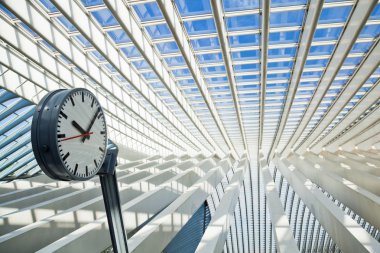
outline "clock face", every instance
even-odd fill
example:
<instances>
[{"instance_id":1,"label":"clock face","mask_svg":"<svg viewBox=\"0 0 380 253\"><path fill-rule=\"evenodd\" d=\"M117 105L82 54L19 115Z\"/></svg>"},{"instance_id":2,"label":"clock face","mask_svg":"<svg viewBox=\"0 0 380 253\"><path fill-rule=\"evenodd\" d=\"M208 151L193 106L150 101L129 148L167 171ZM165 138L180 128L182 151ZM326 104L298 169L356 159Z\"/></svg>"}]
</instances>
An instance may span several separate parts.
<instances>
[{"instance_id":1,"label":"clock face","mask_svg":"<svg viewBox=\"0 0 380 253\"><path fill-rule=\"evenodd\" d=\"M107 135L105 118L102 110L96 98L89 91L82 89L77 89L70 93L63 102L59 112L57 124L57 142L58 152L61 159L62 163L67 171L76 178L80 179L84 179L92 177L97 173L103 163L106 151L107 139Z\"/></svg>"}]
</instances>

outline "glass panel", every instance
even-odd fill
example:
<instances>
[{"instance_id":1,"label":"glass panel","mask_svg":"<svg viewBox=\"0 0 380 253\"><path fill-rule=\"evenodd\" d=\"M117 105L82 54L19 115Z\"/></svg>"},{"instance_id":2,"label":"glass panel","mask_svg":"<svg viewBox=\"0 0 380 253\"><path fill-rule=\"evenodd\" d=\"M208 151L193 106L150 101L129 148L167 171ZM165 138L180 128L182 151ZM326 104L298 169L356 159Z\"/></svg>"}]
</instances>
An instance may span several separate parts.
<instances>
[{"instance_id":1,"label":"glass panel","mask_svg":"<svg viewBox=\"0 0 380 253\"><path fill-rule=\"evenodd\" d=\"M359 35L360 38L375 38L379 36L380 32L380 25L366 25L361 31Z\"/></svg>"},{"instance_id":2,"label":"glass panel","mask_svg":"<svg viewBox=\"0 0 380 253\"><path fill-rule=\"evenodd\" d=\"M319 23L321 24L336 23L341 22L345 22L347 19L349 15L351 10L351 6L345 6L341 7L337 7L327 8L323 8L319 19Z\"/></svg>"},{"instance_id":3,"label":"glass panel","mask_svg":"<svg viewBox=\"0 0 380 253\"><path fill-rule=\"evenodd\" d=\"M373 20L380 19L380 4L377 4L373 11L372 12L369 18L371 20Z\"/></svg>"},{"instance_id":4,"label":"glass panel","mask_svg":"<svg viewBox=\"0 0 380 253\"><path fill-rule=\"evenodd\" d=\"M215 49L220 48L219 42L218 38L214 37L212 38L207 38L191 40L191 43L195 51L196 50L202 50Z\"/></svg>"},{"instance_id":5,"label":"glass panel","mask_svg":"<svg viewBox=\"0 0 380 253\"><path fill-rule=\"evenodd\" d=\"M67 19L63 16L59 16L61 17L56 18L60 24L61 24L65 27L67 31L72 32L77 31L76 27Z\"/></svg>"},{"instance_id":6,"label":"glass panel","mask_svg":"<svg viewBox=\"0 0 380 253\"><path fill-rule=\"evenodd\" d=\"M91 13L101 26L105 27L109 26L113 26L118 25L118 23L112 14L108 9L104 9L96 11L91 12Z\"/></svg>"},{"instance_id":7,"label":"glass panel","mask_svg":"<svg viewBox=\"0 0 380 253\"><path fill-rule=\"evenodd\" d=\"M307 4L307 0L272 0L271 3L271 7L280 7L284 6L301 5L305 5Z\"/></svg>"},{"instance_id":8,"label":"glass panel","mask_svg":"<svg viewBox=\"0 0 380 253\"><path fill-rule=\"evenodd\" d=\"M107 31L107 33L116 44L122 43L126 43L131 41L129 37L127 35L122 29L118 29L118 30Z\"/></svg>"},{"instance_id":9,"label":"glass panel","mask_svg":"<svg viewBox=\"0 0 380 253\"><path fill-rule=\"evenodd\" d=\"M160 53L163 54L168 53L172 53L179 52L179 49L176 43L177 42L163 42L161 43L157 43L156 46Z\"/></svg>"},{"instance_id":10,"label":"glass panel","mask_svg":"<svg viewBox=\"0 0 380 253\"><path fill-rule=\"evenodd\" d=\"M234 71L238 72L253 71L258 71L259 69L259 64L241 64L237 65L232 66L234 67Z\"/></svg>"},{"instance_id":11,"label":"glass panel","mask_svg":"<svg viewBox=\"0 0 380 253\"><path fill-rule=\"evenodd\" d=\"M58 10L53 3L52 4L50 0L40 0L40 1L45 8L46 8L48 12L58 12ZM3 9L2 7L1 9Z\"/></svg>"},{"instance_id":12,"label":"glass panel","mask_svg":"<svg viewBox=\"0 0 380 253\"><path fill-rule=\"evenodd\" d=\"M270 14L270 27L276 27L295 26L301 26L303 21L304 11L302 10L298 10L296 11L276 12Z\"/></svg>"},{"instance_id":13,"label":"glass panel","mask_svg":"<svg viewBox=\"0 0 380 253\"><path fill-rule=\"evenodd\" d=\"M211 53L209 54L202 54L197 56L200 63L206 63L219 62L223 60L223 58L222 53Z\"/></svg>"},{"instance_id":14,"label":"glass panel","mask_svg":"<svg viewBox=\"0 0 380 253\"><path fill-rule=\"evenodd\" d=\"M249 29L258 29L259 27L259 16L255 14L251 15L246 15L242 16L228 17L226 20L227 30L229 31L233 31Z\"/></svg>"},{"instance_id":15,"label":"glass panel","mask_svg":"<svg viewBox=\"0 0 380 253\"><path fill-rule=\"evenodd\" d=\"M137 48L135 46L131 46L129 47L121 48L121 51L128 57L140 57L141 55Z\"/></svg>"},{"instance_id":16,"label":"glass panel","mask_svg":"<svg viewBox=\"0 0 380 253\"><path fill-rule=\"evenodd\" d=\"M311 46L309 51L309 55L315 56L316 55L331 55L331 54L334 49L335 45L323 45L319 46Z\"/></svg>"},{"instance_id":17,"label":"glass panel","mask_svg":"<svg viewBox=\"0 0 380 253\"><path fill-rule=\"evenodd\" d=\"M92 45L85 37L81 35L78 35L74 37L80 42L80 44L84 47L92 47Z\"/></svg>"},{"instance_id":18,"label":"glass panel","mask_svg":"<svg viewBox=\"0 0 380 253\"><path fill-rule=\"evenodd\" d=\"M101 5L105 4L103 2L103 0L81 0L82 4L87 7L92 6Z\"/></svg>"},{"instance_id":19,"label":"glass panel","mask_svg":"<svg viewBox=\"0 0 380 253\"><path fill-rule=\"evenodd\" d=\"M175 0L175 2L179 11L181 15L182 16L197 15L206 14L210 14L211 12L211 8L210 1L208 0Z\"/></svg>"},{"instance_id":20,"label":"glass panel","mask_svg":"<svg viewBox=\"0 0 380 253\"><path fill-rule=\"evenodd\" d=\"M255 9L259 8L259 0L238 0L240 1L232 0L223 0L223 3L225 11L235 11L242 10Z\"/></svg>"},{"instance_id":21,"label":"glass panel","mask_svg":"<svg viewBox=\"0 0 380 253\"><path fill-rule=\"evenodd\" d=\"M247 50L249 51L232 52L231 55L232 59L235 60L241 60L246 59L244 60L258 59L259 57L259 50Z\"/></svg>"},{"instance_id":22,"label":"glass panel","mask_svg":"<svg viewBox=\"0 0 380 253\"><path fill-rule=\"evenodd\" d=\"M307 60L305 64L305 67L326 67L327 63L328 63L329 59L320 59L316 60Z\"/></svg>"},{"instance_id":23,"label":"glass panel","mask_svg":"<svg viewBox=\"0 0 380 253\"><path fill-rule=\"evenodd\" d=\"M365 53L369 50L373 43L371 42L366 42L362 43L355 43L351 50L351 53Z\"/></svg>"},{"instance_id":24,"label":"glass panel","mask_svg":"<svg viewBox=\"0 0 380 253\"><path fill-rule=\"evenodd\" d=\"M201 69L204 75L205 74L214 74L225 73L226 71L225 67L223 66L213 66L211 67L205 67L201 68Z\"/></svg>"},{"instance_id":25,"label":"glass panel","mask_svg":"<svg viewBox=\"0 0 380 253\"><path fill-rule=\"evenodd\" d=\"M165 60L169 67L170 66L179 66L184 65L186 64L185 60L183 56L177 56L175 57L171 57L165 58Z\"/></svg>"},{"instance_id":26,"label":"glass panel","mask_svg":"<svg viewBox=\"0 0 380 253\"><path fill-rule=\"evenodd\" d=\"M229 40L231 48L232 47L250 46L254 46L259 45L259 41L260 39L258 34L248 34L250 35L245 35L229 36Z\"/></svg>"},{"instance_id":27,"label":"glass panel","mask_svg":"<svg viewBox=\"0 0 380 253\"><path fill-rule=\"evenodd\" d=\"M267 63L268 70L273 70L286 69L290 69L293 65L293 61L286 61L282 62L268 62L268 65Z\"/></svg>"},{"instance_id":28,"label":"glass panel","mask_svg":"<svg viewBox=\"0 0 380 253\"><path fill-rule=\"evenodd\" d=\"M216 31L215 22L214 24L214 19L203 19L205 20L201 20L185 21L184 24L186 29L189 35L203 34L210 33L215 33Z\"/></svg>"},{"instance_id":29,"label":"glass panel","mask_svg":"<svg viewBox=\"0 0 380 253\"><path fill-rule=\"evenodd\" d=\"M285 48L273 49L269 49L268 52L268 57L271 58L278 58L291 57L295 57L295 56L297 49L295 47L291 47L289 48Z\"/></svg>"},{"instance_id":30,"label":"glass panel","mask_svg":"<svg viewBox=\"0 0 380 253\"><path fill-rule=\"evenodd\" d=\"M163 18L163 16L159 7L157 3L155 2L151 2L149 3L148 3L136 5L133 6L134 9L141 21L147 21L161 19Z\"/></svg>"},{"instance_id":31,"label":"glass panel","mask_svg":"<svg viewBox=\"0 0 380 253\"><path fill-rule=\"evenodd\" d=\"M288 31L284 32L273 32L269 33L269 44L276 44L293 43L297 43L299 38L300 32L301 31Z\"/></svg>"},{"instance_id":32,"label":"glass panel","mask_svg":"<svg viewBox=\"0 0 380 253\"><path fill-rule=\"evenodd\" d=\"M167 38L172 36L170 29L167 24L160 24L156 25L146 26L145 28L149 34L152 39Z\"/></svg>"},{"instance_id":33,"label":"glass panel","mask_svg":"<svg viewBox=\"0 0 380 253\"><path fill-rule=\"evenodd\" d=\"M329 28L317 29L315 32L313 40L316 41L322 41L333 40L337 40L339 37L341 33L343 28L341 27L336 27L334 28Z\"/></svg>"}]
</instances>

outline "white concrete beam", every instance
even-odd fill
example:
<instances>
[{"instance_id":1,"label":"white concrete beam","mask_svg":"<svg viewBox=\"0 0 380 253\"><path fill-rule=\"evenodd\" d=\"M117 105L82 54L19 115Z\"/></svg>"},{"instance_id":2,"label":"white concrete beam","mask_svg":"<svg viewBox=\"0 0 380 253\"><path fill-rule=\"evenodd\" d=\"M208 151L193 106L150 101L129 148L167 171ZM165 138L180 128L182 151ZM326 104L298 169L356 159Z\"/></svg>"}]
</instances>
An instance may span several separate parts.
<instances>
[{"instance_id":1,"label":"white concrete beam","mask_svg":"<svg viewBox=\"0 0 380 253\"><path fill-rule=\"evenodd\" d=\"M301 121L296 130L284 149L281 152L283 156L288 156L293 146L299 139L318 107L331 84L335 78L343 63L356 40L361 30L378 1L376 0L360 0L362 1L357 1L349 20L348 19L346 27L339 41L330 60L315 92L303 116Z\"/></svg>"},{"instance_id":2,"label":"white concrete beam","mask_svg":"<svg viewBox=\"0 0 380 253\"><path fill-rule=\"evenodd\" d=\"M212 0L211 3L213 15L218 33L218 36L222 51L224 62L224 64L222 63L225 66L229 82L229 85L233 100L237 119L238 119L238 123L240 131L241 138L244 145L245 151L249 152L247 143L246 139L245 130L243 125L242 118L239 101L237 87L234 75L234 71L230 52L229 48L229 44L224 19L224 13L221 1L217 0Z\"/></svg>"},{"instance_id":3,"label":"white concrete beam","mask_svg":"<svg viewBox=\"0 0 380 253\"><path fill-rule=\"evenodd\" d=\"M277 192L275 183L272 179L266 160L263 154L260 154L260 159L259 168L260 172L263 182L263 186L265 190L265 194L267 198L268 209L274 232L276 243L276 247L278 252L283 253L300 252L295 240L293 232L290 227L288 218L284 211L284 207L282 206L281 201L279 197L279 193Z\"/></svg>"},{"instance_id":4,"label":"white concrete beam","mask_svg":"<svg viewBox=\"0 0 380 253\"><path fill-rule=\"evenodd\" d=\"M318 220L341 250L348 253L367 252L371 252L375 253L380 251L380 244L355 221L351 217L346 214L320 191L317 187L313 186L312 182L305 177L296 167L285 159L276 157L275 162L277 167L290 184L294 190L313 214Z\"/></svg>"},{"instance_id":5,"label":"white concrete beam","mask_svg":"<svg viewBox=\"0 0 380 253\"><path fill-rule=\"evenodd\" d=\"M216 123L217 127L234 158L236 159L242 154L238 154L228 135L220 118L211 96L208 90L207 85L202 76L201 72L189 41L184 31L185 29L180 21L180 19L174 7L175 3L170 0L158 0L157 2L170 29L174 37L190 71L200 91L211 114Z\"/></svg>"},{"instance_id":6,"label":"white concrete beam","mask_svg":"<svg viewBox=\"0 0 380 253\"><path fill-rule=\"evenodd\" d=\"M277 130L277 132L268 156L269 160L273 159L275 152L278 152L277 146L282 136L283 131L285 127L289 114L298 86L304 67L313 38L323 4L324 0L311 0L309 4L309 8L307 14L305 23L298 49L297 56L290 83L288 89L285 104L282 111L281 120Z\"/></svg>"},{"instance_id":7,"label":"white concrete beam","mask_svg":"<svg viewBox=\"0 0 380 253\"><path fill-rule=\"evenodd\" d=\"M362 188L354 183L328 171L320 164L312 162L305 157L296 155L289 157L289 161L297 167L306 177L316 184L320 186L335 198L347 206L357 214L371 224L377 228L380 228L380 197Z\"/></svg>"},{"instance_id":8,"label":"white concrete beam","mask_svg":"<svg viewBox=\"0 0 380 253\"><path fill-rule=\"evenodd\" d=\"M344 86L343 90L338 97L333 103L327 113L323 117L322 121L319 122L317 126L306 139L295 151L300 154L304 153L309 146L317 139L336 117L362 86L371 76L373 72L377 69L380 64L380 42L378 40L362 62L349 82ZM380 86L378 81L371 91L362 99L360 104L355 106L355 109L351 111L349 115L356 116L360 115L366 111L371 105L379 99ZM339 128L341 129L347 127L351 122L348 120L344 120L339 123ZM319 144L319 149L314 149L312 150L318 153L323 145L324 144ZM328 137L327 139L324 143L328 142Z\"/></svg>"},{"instance_id":9,"label":"white concrete beam","mask_svg":"<svg viewBox=\"0 0 380 253\"><path fill-rule=\"evenodd\" d=\"M238 166L235 172L228 185L224 190L223 196L203 236L195 252L200 253L218 252L222 252L224 245L226 241L229 230L236 206L238 202L242 183L245 175L248 169L248 163L247 159L245 159L240 161Z\"/></svg>"}]
</instances>

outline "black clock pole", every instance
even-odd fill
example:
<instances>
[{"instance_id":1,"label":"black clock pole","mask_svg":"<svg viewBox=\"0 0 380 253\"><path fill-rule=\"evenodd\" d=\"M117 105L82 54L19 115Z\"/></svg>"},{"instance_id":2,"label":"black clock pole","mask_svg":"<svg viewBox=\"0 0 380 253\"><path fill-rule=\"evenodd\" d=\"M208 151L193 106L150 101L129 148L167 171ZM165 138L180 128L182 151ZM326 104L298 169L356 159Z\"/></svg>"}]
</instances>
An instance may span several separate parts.
<instances>
[{"instance_id":1,"label":"black clock pole","mask_svg":"<svg viewBox=\"0 0 380 253\"><path fill-rule=\"evenodd\" d=\"M117 179L115 168L117 163L118 148L112 141L108 140L107 150L106 157L102 166L98 173L100 179L104 202L107 215L108 222L113 249L114 252L119 253L128 253L128 249L127 244L126 235L123 222L123 218L121 210L120 200Z\"/></svg>"}]
</instances>

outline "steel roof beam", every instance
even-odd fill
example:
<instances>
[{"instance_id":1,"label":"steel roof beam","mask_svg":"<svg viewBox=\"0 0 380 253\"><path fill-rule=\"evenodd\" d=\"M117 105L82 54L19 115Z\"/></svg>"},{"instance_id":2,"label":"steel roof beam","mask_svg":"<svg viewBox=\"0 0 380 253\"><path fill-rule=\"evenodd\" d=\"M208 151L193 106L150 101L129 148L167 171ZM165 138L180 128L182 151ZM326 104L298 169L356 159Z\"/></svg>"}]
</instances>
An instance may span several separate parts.
<instances>
[{"instance_id":1,"label":"steel roof beam","mask_svg":"<svg viewBox=\"0 0 380 253\"><path fill-rule=\"evenodd\" d=\"M248 149L244 127L242 121L240 106L238 97L237 93L238 93L236 84L234 76L234 69L233 69L231 56L229 52L229 48L226 28L225 23L223 17L223 13L222 2L218 0L211 0L212 10L214 17L220 43L223 55L224 62L221 63L225 66L229 82L230 89L238 122L240 131L241 138L242 138L245 150L248 152Z\"/></svg>"},{"instance_id":2,"label":"steel roof beam","mask_svg":"<svg viewBox=\"0 0 380 253\"><path fill-rule=\"evenodd\" d=\"M117 71L149 101L155 96L154 92L149 89L141 78L121 55L121 52L115 48L104 33L99 28L96 24L88 15L82 7L74 1L58 1L52 0L56 7L64 14L66 18L72 22L86 39L99 51ZM159 58L153 53L153 49L143 36L139 28L131 16L127 16L129 13L124 4L122 9L120 2L118 2L118 10L116 13L107 1L104 1L119 22L130 38L153 69L184 111L198 128L201 130L200 123L195 116L191 109L171 78L169 74L164 68ZM200 145L197 139L192 140L195 146ZM201 132L211 144L210 138L202 131ZM158 103L153 106L158 110L159 105ZM148 95L144 91L145 89L149 90ZM125 19L120 19L121 15ZM177 124L182 124L179 120ZM172 115L173 119L177 116ZM130 29L126 29L128 26ZM160 99L157 97L157 101Z\"/></svg>"},{"instance_id":3,"label":"steel roof beam","mask_svg":"<svg viewBox=\"0 0 380 253\"><path fill-rule=\"evenodd\" d=\"M287 122L291 107L297 91L299 82L300 82L305 63L312 43L315 30L317 26L319 17L322 9L323 4L323 0L311 0L309 6L305 23L304 28L298 50L294 68L292 74L291 80L288 89L285 103L282 112L281 119L276 132L275 138L270 149L268 157L270 159L272 159L276 151L277 146L282 137L285 126Z\"/></svg>"},{"instance_id":4,"label":"steel roof beam","mask_svg":"<svg viewBox=\"0 0 380 253\"><path fill-rule=\"evenodd\" d=\"M294 150L300 154L304 153L306 150L322 133L339 114L341 111L371 76L380 64L380 44L379 39L372 49L367 55L358 68L353 76L347 84L343 88L339 95L330 106L329 109L318 124L317 126L301 145ZM355 113L351 111L349 115L361 115L365 110L362 105L361 107L356 107ZM376 101L368 99L363 100L364 98L360 101L368 106L373 104L372 103ZM346 121L339 123L339 128L344 128L352 122ZM371 93L375 93L378 99L380 90L378 83L377 84L378 89L372 89ZM368 97L370 98L374 98L374 95Z\"/></svg>"},{"instance_id":5,"label":"steel roof beam","mask_svg":"<svg viewBox=\"0 0 380 253\"><path fill-rule=\"evenodd\" d=\"M281 152L285 156L289 155L293 146L297 141L307 126L313 115L317 109L328 89L336 76L357 38L363 26L365 25L368 18L378 1L376 0L362 0L357 2L348 21L344 31L329 62L316 90L305 112L299 125L291 138Z\"/></svg>"},{"instance_id":6,"label":"steel roof beam","mask_svg":"<svg viewBox=\"0 0 380 253\"><path fill-rule=\"evenodd\" d=\"M202 76L202 72L200 70L197 59L195 57L190 43L186 34L182 23L181 23L179 15L175 9L173 1L167 0L158 0L157 2L169 27L188 66L192 76L195 81L216 124L225 142L236 160L238 156L239 156L224 127L222 120L221 120L213 101L210 95L206 84Z\"/></svg>"}]
</instances>

